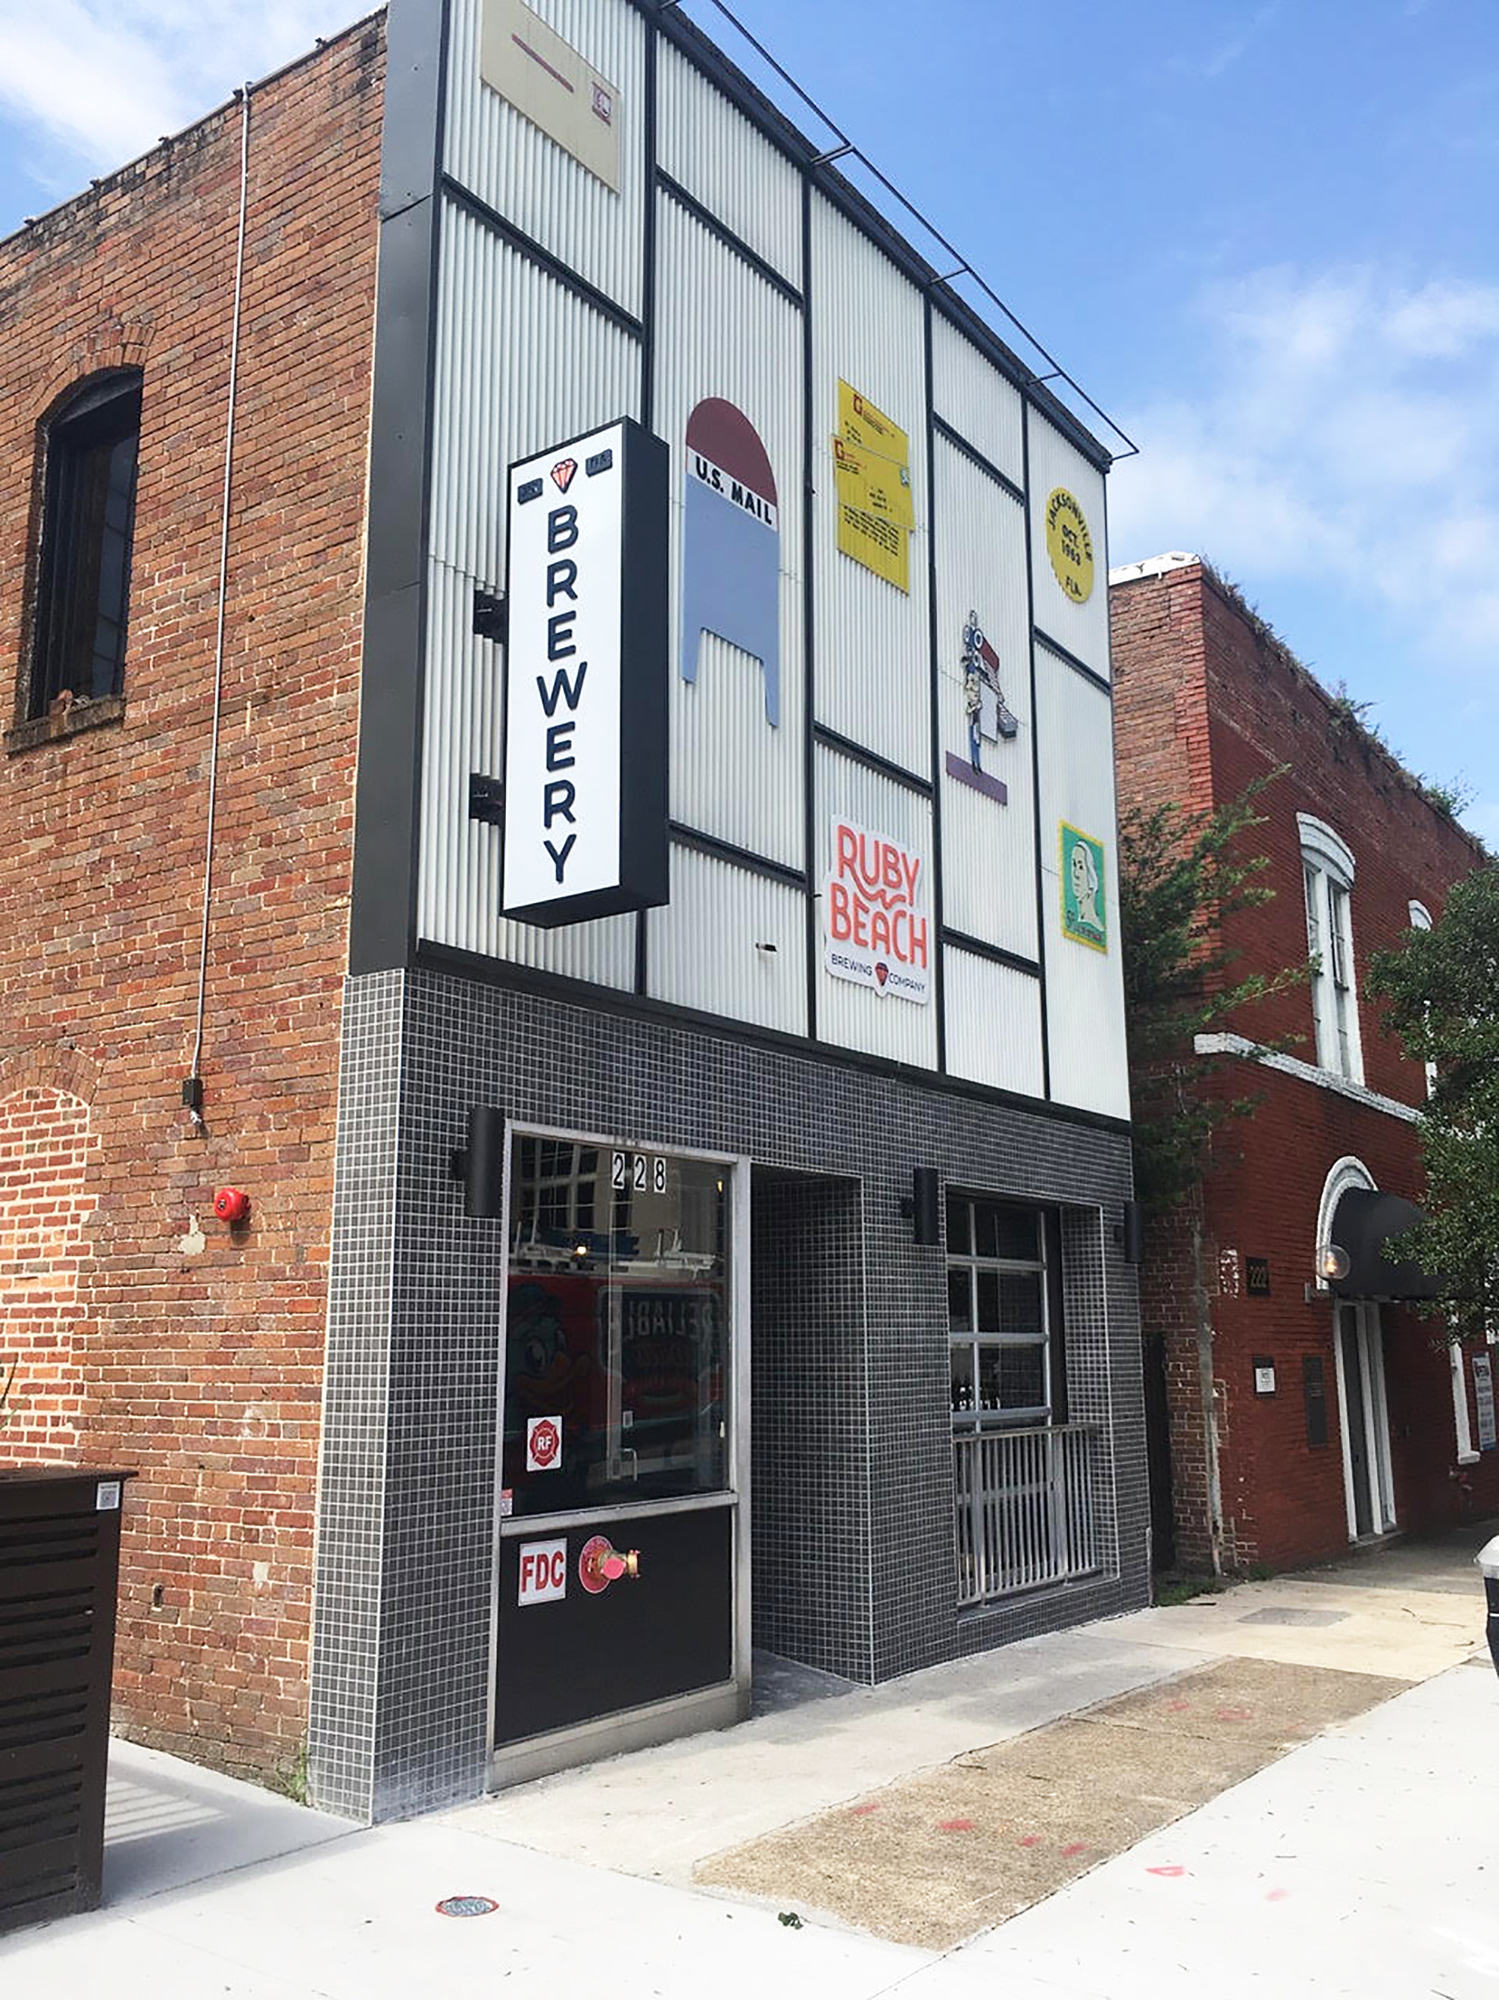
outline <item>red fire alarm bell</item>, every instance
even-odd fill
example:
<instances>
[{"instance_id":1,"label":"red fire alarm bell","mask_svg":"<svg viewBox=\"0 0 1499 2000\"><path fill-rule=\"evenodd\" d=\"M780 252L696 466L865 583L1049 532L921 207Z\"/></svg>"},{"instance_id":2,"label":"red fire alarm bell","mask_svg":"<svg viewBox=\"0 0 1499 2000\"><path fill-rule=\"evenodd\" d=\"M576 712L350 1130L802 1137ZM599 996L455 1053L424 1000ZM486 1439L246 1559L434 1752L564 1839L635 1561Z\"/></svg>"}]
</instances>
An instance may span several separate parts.
<instances>
[{"instance_id":1,"label":"red fire alarm bell","mask_svg":"<svg viewBox=\"0 0 1499 2000\"><path fill-rule=\"evenodd\" d=\"M248 1217L250 1210L250 1199L244 1192L235 1188L223 1188L216 1193L213 1204L215 1215L221 1220L231 1224L238 1224Z\"/></svg>"}]
</instances>

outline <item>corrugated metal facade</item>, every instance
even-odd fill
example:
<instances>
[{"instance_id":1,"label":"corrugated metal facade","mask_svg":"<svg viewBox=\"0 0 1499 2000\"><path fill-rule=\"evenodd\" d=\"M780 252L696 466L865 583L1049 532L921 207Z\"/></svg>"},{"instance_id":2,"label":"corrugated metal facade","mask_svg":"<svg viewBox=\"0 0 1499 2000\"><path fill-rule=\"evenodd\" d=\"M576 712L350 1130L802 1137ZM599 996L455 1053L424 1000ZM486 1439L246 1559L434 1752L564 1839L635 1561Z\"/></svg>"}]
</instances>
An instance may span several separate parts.
<instances>
[{"instance_id":1,"label":"corrugated metal facade","mask_svg":"<svg viewBox=\"0 0 1499 2000\"><path fill-rule=\"evenodd\" d=\"M944 952L948 1031L947 1066L952 1075L1031 1096L1041 1096L1044 1087L1040 981L1026 973L950 946Z\"/></svg>"},{"instance_id":2,"label":"corrugated metal facade","mask_svg":"<svg viewBox=\"0 0 1499 2000\"><path fill-rule=\"evenodd\" d=\"M936 442L933 532L936 545L939 723L944 919L947 926L1029 958L1036 958L1035 832L1024 509L1003 488L943 439ZM1005 785L1005 805L949 773L948 755L970 766L970 733L962 660L964 627L970 612L976 612L980 627L999 660L1001 692L1019 727L1013 740L979 743L981 773Z\"/></svg>"},{"instance_id":3,"label":"corrugated metal facade","mask_svg":"<svg viewBox=\"0 0 1499 2000\"><path fill-rule=\"evenodd\" d=\"M428 673L425 686L419 935L433 942L628 986L633 980L632 926L616 919L606 930L611 943L601 957L596 940L505 923L500 918L499 832L467 817L470 774L498 775L504 767L504 647L472 636L474 588L498 592L504 578L505 486L508 465L547 444L639 408L639 342L455 203L444 209L439 288L428 615ZM505 329L501 338L474 338L474 328Z\"/></svg>"},{"instance_id":4,"label":"corrugated metal facade","mask_svg":"<svg viewBox=\"0 0 1499 2000\"><path fill-rule=\"evenodd\" d=\"M930 649L928 619L925 338L923 298L864 234L819 195L812 205L810 309L813 354L811 427L815 558L815 720L918 775L930 776ZM910 593L906 593L839 551L832 440L839 427L839 379L870 400L910 437L909 470L916 525L909 538Z\"/></svg>"},{"instance_id":5,"label":"corrugated metal facade","mask_svg":"<svg viewBox=\"0 0 1499 2000\"><path fill-rule=\"evenodd\" d=\"M639 414L640 342L462 208L449 202L443 216L436 372L431 552L493 590L503 584L506 474L509 463L620 416Z\"/></svg>"},{"instance_id":6,"label":"corrugated metal facade","mask_svg":"<svg viewBox=\"0 0 1499 2000\"><path fill-rule=\"evenodd\" d=\"M664 43L659 53L658 165L796 288L802 289L801 177L792 164L675 49Z\"/></svg>"},{"instance_id":7,"label":"corrugated metal facade","mask_svg":"<svg viewBox=\"0 0 1499 2000\"><path fill-rule=\"evenodd\" d=\"M659 196L655 427L671 446L672 541L671 552L671 811L674 819L765 857L800 868L805 865L802 417L802 331L800 311L667 194ZM695 406L706 397L722 397L740 409L759 433L775 477L780 526L779 723L768 722L763 672L756 660L710 632L702 636L698 676L691 685L681 675L681 621L686 427Z\"/></svg>"},{"instance_id":8,"label":"corrugated metal facade","mask_svg":"<svg viewBox=\"0 0 1499 2000\"><path fill-rule=\"evenodd\" d=\"M1035 624L1104 679L1110 674L1104 481L1103 477L1051 423L1030 408L1027 413L1030 484L1031 548ZM1049 497L1058 487L1067 490L1081 505L1089 527L1093 557L1093 580L1091 594L1081 605L1071 600L1058 581L1047 551L1045 514Z\"/></svg>"},{"instance_id":9,"label":"corrugated metal facade","mask_svg":"<svg viewBox=\"0 0 1499 2000\"><path fill-rule=\"evenodd\" d=\"M1019 487L1024 486L1023 402L1018 390L1001 375L978 349L939 313L933 323L933 404L935 413Z\"/></svg>"},{"instance_id":10,"label":"corrugated metal facade","mask_svg":"<svg viewBox=\"0 0 1499 2000\"><path fill-rule=\"evenodd\" d=\"M642 311L643 265L645 86L645 29L640 14L624 0L527 0L528 6L616 87L621 170L620 193L613 192L481 81L479 64L482 0L451 0L445 167L451 177L628 312L639 318Z\"/></svg>"},{"instance_id":11,"label":"corrugated metal facade","mask_svg":"<svg viewBox=\"0 0 1499 2000\"><path fill-rule=\"evenodd\" d=\"M679 844L672 848L670 905L647 917L649 989L653 996L689 1008L793 1034L807 1033L805 894L795 887Z\"/></svg>"},{"instance_id":12,"label":"corrugated metal facade","mask_svg":"<svg viewBox=\"0 0 1499 2000\"><path fill-rule=\"evenodd\" d=\"M923 1005L877 992L833 975L822 962L825 916L823 889L832 860L832 824L837 816L872 834L883 836L920 855L926 870L925 907L932 913L933 827L931 801L915 790L830 749L819 748L815 768L815 883L820 895L815 945L819 957L817 999L819 1037L825 1041L929 1068L937 1065L936 927L931 926L930 969L934 976L932 1002Z\"/></svg>"},{"instance_id":13,"label":"corrugated metal facade","mask_svg":"<svg viewBox=\"0 0 1499 2000\"><path fill-rule=\"evenodd\" d=\"M1125 1115L1108 696L1052 654L1038 650L1039 712L1031 716L1031 590L1037 626L1104 677L1108 670L1102 476L1051 422L1029 411L1030 511L996 478L1024 484L1026 408L1020 390L938 312L932 316L929 400L926 297L879 246L820 191L810 193L810 256L803 270L802 172L664 36L657 41L657 165L715 220L710 225L664 185L653 188L654 230L645 229L646 24L629 0L541 0L535 11L619 88L622 186L617 195L479 81L480 0L453 0L445 173L566 269L553 270L454 192L442 217L437 328L419 930L423 940L628 991L637 986L666 1003L793 1035L806 1034L810 935L818 1039L932 1070L943 998L947 1071L978 1084L1043 1096L1042 1023L1049 1020L1052 1096L1066 1104ZM503 647L472 635L473 591L503 585L506 466L518 457L640 409L646 356L652 372L649 424L668 446L671 487L671 818L723 850L674 843L670 907L633 916L542 932L500 916L499 829L468 819L469 779L503 770ZM778 714L758 657L705 630L691 683L681 675L687 424L704 399L723 398L753 425L775 478L779 567ZM919 852L927 863L933 994L924 1006L834 977L823 967L822 896L834 813ZM840 552L833 456L842 379L909 433L909 593ZM1106 955L1064 939L1058 913L1057 826L1063 816L1105 841L1111 917ZM1016 737L978 745L980 770L1008 795L949 774L947 758L972 759L961 650L970 611L994 650ZM1069 602L1046 560L1043 503L1058 483L1078 496L1094 532L1095 584L1087 605ZM1046 981L936 936L934 786L941 805L943 916L950 931L1046 966ZM866 752L866 762L823 741L807 756L814 724ZM935 415L971 448L935 436L928 491L928 433ZM809 876L814 905L795 880L752 866L754 858ZM639 332L588 296L590 286L643 323ZM813 655L805 647L809 503ZM1037 849L1033 738L1043 771ZM882 759L920 781L908 786L877 768ZM1046 877L1038 936L1036 870ZM935 569L935 660L928 598Z\"/></svg>"},{"instance_id":14,"label":"corrugated metal facade","mask_svg":"<svg viewBox=\"0 0 1499 2000\"><path fill-rule=\"evenodd\" d=\"M1048 929L1047 984L1048 1047L1053 1095L1062 1102L1123 1118L1129 1114L1118 896L1111 702L1107 693L1040 644L1036 659L1037 724L1041 749L1042 904ZM1108 946L1104 952L1062 934L1061 826L1064 822L1103 843L1103 897Z\"/></svg>"}]
</instances>

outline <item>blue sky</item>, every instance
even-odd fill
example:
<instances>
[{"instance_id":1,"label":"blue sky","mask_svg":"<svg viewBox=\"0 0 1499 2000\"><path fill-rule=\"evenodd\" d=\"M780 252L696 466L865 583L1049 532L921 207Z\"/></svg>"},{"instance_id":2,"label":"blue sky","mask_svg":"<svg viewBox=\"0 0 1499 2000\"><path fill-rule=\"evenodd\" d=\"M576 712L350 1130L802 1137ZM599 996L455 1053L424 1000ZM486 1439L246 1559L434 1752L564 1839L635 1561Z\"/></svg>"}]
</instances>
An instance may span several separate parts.
<instances>
[{"instance_id":1,"label":"blue sky","mask_svg":"<svg viewBox=\"0 0 1499 2000\"><path fill-rule=\"evenodd\" d=\"M1412 769L1471 790L1467 822L1499 845L1499 4L1494 0L1071 0L858 0L737 0L740 16L1143 448L1111 478L1111 554L1117 563L1176 548L1209 555L1325 682L1347 687ZM48 0L0 0L0 233L78 189L358 14L345 0ZM688 10L733 53L734 37L709 0L688 0Z\"/></svg>"}]
</instances>

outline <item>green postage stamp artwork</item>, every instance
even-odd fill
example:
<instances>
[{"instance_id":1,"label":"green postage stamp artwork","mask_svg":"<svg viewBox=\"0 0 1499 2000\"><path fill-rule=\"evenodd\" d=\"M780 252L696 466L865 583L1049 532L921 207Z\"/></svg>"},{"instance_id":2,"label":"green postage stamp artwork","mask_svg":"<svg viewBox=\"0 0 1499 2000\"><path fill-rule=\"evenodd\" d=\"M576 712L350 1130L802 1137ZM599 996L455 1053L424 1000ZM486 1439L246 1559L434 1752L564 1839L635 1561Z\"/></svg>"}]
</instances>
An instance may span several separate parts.
<instances>
[{"instance_id":1,"label":"green postage stamp artwork","mask_svg":"<svg viewBox=\"0 0 1499 2000\"><path fill-rule=\"evenodd\" d=\"M1104 885L1105 858L1103 844L1067 823L1060 822L1060 852L1062 900L1062 926L1065 936L1103 952L1108 950Z\"/></svg>"}]
</instances>

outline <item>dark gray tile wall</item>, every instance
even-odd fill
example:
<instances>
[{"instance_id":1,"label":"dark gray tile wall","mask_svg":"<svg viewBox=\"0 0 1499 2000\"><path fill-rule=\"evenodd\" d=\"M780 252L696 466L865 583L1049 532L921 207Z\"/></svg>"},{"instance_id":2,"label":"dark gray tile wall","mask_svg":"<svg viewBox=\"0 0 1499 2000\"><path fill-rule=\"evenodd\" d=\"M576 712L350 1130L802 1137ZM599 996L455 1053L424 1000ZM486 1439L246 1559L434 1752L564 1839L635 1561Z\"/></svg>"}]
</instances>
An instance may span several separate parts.
<instances>
[{"instance_id":1,"label":"dark gray tile wall","mask_svg":"<svg viewBox=\"0 0 1499 2000\"><path fill-rule=\"evenodd\" d=\"M349 982L344 997L329 1314L324 1380L308 1763L316 1804L361 1819L372 1817L383 1574L392 1269L397 1207L396 1176L404 973L384 972Z\"/></svg>"},{"instance_id":2,"label":"dark gray tile wall","mask_svg":"<svg viewBox=\"0 0 1499 2000\"><path fill-rule=\"evenodd\" d=\"M868 1425L861 1188L857 1181L777 1176L754 1174L751 1221L751 1548L754 1644L812 1666L866 1683L872 1680Z\"/></svg>"},{"instance_id":3,"label":"dark gray tile wall","mask_svg":"<svg viewBox=\"0 0 1499 2000\"><path fill-rule=\"evenodd\" d=\"M494 1453L504 1267L501 1224L467 1221L448 1164L474 1102L494 1103L516 1121L653 1145L689 1147L752 1158L752 1532L757 1638L775 1649L856 1679L884 1679L946 1657L1146 1601L1146 1494L1135 1283L1113 1242L1130 1171L1126 1138L837 1061L743 1041L732 1034L426 970L349 981L338 1185L380 1191L336 1214L312 1761L319 1800L376 1819L474 1794L485 1779L492 1587ZM1110 1574L959 1616L956 1607L943 1250L918 1247L899 1207L918 1164L966 1187L1066 1205L1063 1261L1073 1417L1113 1424L1113 1449L1100 1452L1097 1495L1108 1535Z\"/></svg>"}]
</instances>

